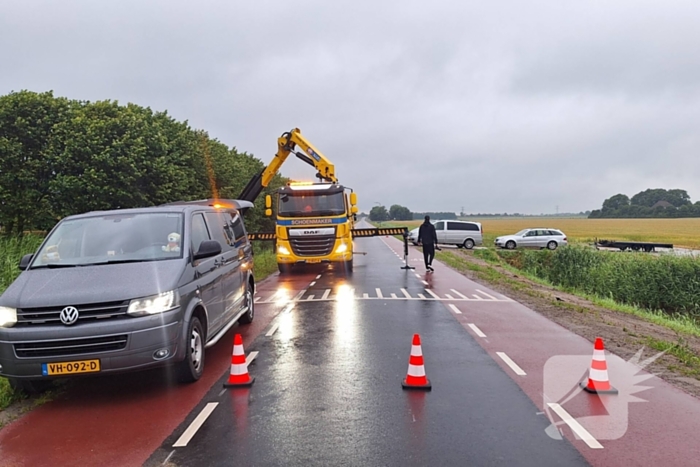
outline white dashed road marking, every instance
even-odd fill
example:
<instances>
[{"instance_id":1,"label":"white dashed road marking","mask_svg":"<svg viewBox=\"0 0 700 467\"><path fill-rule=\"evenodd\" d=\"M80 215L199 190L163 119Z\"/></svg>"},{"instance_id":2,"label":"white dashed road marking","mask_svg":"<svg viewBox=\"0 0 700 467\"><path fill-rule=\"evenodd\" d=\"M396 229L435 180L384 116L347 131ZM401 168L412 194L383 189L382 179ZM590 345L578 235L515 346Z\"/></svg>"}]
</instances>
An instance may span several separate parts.
<instances>
[{"instance_id":1,"label":"white dashed road marking","mask_svg":"<svg viewBox=\"0 0 700 467\"><path fill-rule=\"evenodd\" d=\"M497 298L487 293L482 291L483 290L475 289L476 291L477 292L487 297L492 300L497 300Z\"/></svg>"},{"instance_id":2,"label":"white dashed road marking","mask_svg":"<svg viewBox=\"0 0 700 467\"><path fill-rule=\"evenodd\" d=\"M275 332L279 326L279 323L275 323L271 329L264 335L267 337L271 337Z\"/></svg>"},{"instance_id":3,"label":"white dashed road marking","mask_svg":"<svg viewBox=\"0 0 700 467\"><path fill-rule=\"evenodd\" d=\"M475 324L469 323L468 322L468 326L474 331L476 335L483 338L487 337Z\"/></svg>"},{"instance_id":4,"label":"white dashed road marking","mask_svg":"<svg viewBox=\"0 0 700 467\"><path fill-rule=\"evenodd\" d=\"M453 304L449 304L449 306L454 312L458 314L462 314L462 312Z\"/></svg>"},{"instance_id":5,"label":"white dashed road marking","mask_svg":"<svg viewBox=\"0 0 700 467\"><path fill-rule=\"evenodd\" d=\"M427 289L426 288L426 292L430 294L432 297L436 299L440 299L441 298L432 291L433 290Z\"/></svg>"},{"instance_id":6,"label":"white dashed road marking","mask_svg":"<svg viewBox=\"0 0 700 467\"><path fill-rule=\"evenodd\" d=\"M517 375L522 376L526 376L526 373L508 356L503 352L496 352L496 353Z\"/></svg>"},{"instance_id":7,"label":"white dashed road marking","mask_svg":"<svg viewBox=\"0 0 700 467\"><path fill-rule=\"evenodd\" d=\"M467 297L456 290L454 289L450 289L452 292L459 296L463 299L467 299Z\"/></svg>"},{"instance_id":8,"label":"white dashed road marking","mask_svg":"<svg viewBox=\"0 0 700 467\"><path fill-rule=\"evenodd\" d=\"M213 411L219 404L218 402L211 402L206 405L181 436L174 444L173 447L185 447L211 414Z\"/></svg>"},{"instance_id":9,"label":"white dashed road marking","mask_svg":"<svg viewBox=\"0 0 700 467\"><path fill-rule=\"evenodd\" d=\"M603 446L578 422L564 409L558 403L546 403L576 434L582 440L592 449L603 449Z\"/></svg>"},{"instance_id":10,"label":"white dashed road marking","mask_svg":"<svg viewBox=\"0 0 700 467\"><path fill-rule=\"evenodd\" d=\"M377 288L375 290L378 298L384 298L382 293L381 289Z\"/></svg>"},{"instance_id":11,"label":"white dashed road marking","mask_svg":"<svg viewBox=\"0 0 700 467\"><path fill-rule=\"evenodd\" d=\"M331 293L331 289L326 289L321 299L322 300L326 300L330 294Z\"/></svg>"}]
</instances>

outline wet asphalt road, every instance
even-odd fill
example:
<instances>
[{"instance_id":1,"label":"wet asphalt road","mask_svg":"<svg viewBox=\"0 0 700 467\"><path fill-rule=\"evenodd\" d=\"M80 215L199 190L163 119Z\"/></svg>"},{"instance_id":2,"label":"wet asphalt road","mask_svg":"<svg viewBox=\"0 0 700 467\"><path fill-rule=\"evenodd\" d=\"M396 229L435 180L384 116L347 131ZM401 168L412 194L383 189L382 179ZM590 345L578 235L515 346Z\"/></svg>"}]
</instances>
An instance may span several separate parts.
<instances>
[{"instance_id":1,"label":"wet asphalt road","mask_svg":"<svg viewBox=\"0 0 700 467\"><path fill-rule=\"evenodd\" d=\"M324 272L289 311L280 313L271 326L279 325L270 338L262 334L253 342L246 342L246 352L260 352L248 371L257 378L252 388L224 390L216 383L199 405L153 455L147 464L156 466L166 460L176 466L285 465L456 465L529 465L538 466L587 465L580 453L565 440L553 440L544 433L550 422L457 321L442 302L427 300L381 300L376 288L387 298L392 292L401 298L404 288L411 296L426 295L424 283L412 273L400 270L401 262L380 238L356 240L357 249L369 253L355 258L355 272L350 277L341 272ZM402 391L401 380L405 378L413 333L420 333L426 372L433 385L432 392ZM203 408L212 401L219 404L185 448L172 446Z\"/></svg>"}]
</instances>

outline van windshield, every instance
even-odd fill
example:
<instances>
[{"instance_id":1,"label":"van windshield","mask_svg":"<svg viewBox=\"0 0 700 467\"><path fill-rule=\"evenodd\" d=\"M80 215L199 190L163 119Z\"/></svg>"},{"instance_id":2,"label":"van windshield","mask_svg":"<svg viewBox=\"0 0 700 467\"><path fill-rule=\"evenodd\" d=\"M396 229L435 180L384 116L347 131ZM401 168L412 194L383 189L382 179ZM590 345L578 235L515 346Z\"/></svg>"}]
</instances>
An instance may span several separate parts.
<instances>
[{"instance_id":1,"label":"van windshield","mask_svg":"<svg viewBox=\"0 0 700 467\"><path fill-rule=\"evenodd\" d=\"M33 261L31 268L44 267L65 267L126 262L138 262L182 258L183 217L181 213L140 213L138 214L113 214L62 221L47 239Z\"/></svg>"}]
</instances>

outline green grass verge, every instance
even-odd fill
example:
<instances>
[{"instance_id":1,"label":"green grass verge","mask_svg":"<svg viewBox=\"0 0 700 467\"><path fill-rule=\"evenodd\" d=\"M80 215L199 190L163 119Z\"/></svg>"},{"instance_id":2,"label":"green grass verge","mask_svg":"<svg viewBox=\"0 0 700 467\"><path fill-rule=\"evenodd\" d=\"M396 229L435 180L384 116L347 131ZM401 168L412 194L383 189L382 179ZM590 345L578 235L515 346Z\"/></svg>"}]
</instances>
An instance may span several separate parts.
<instances>
[{"instance_id":1,"label":"green grass verge","mask_svg":"<svg viewBox=\"0 0 700 467\"><path fill-rule=\"evenodd\" d=\"M594 304L603 308L636 316L650 322L667 328L679 333L700 337L700 324L694 316L680 313L670 314L660 310L650 310L630 305L622 304L610 298L590 294L555 285L531 273L512 267L500 258L494 250L475 250L468 253L480 258L492 265L497 265L540 285L547 286L559 291L572 294L588 300ZM513 280L491 267L477 265L471 262L460 252L439 252L437 258L459 271L469 270L476 272L479 278L494 283L504 284L533 296L540 295L520 282ZM570 309L571 305L565 302L553 301L554 305Z\"/></svg>"},{"instance_id":2,"label":"green grass verge","mask_svg":"<svg viewBox=\"0 0 700 467\"><path fill-rule=\"evenodd\" d=\"M260 244L256 244L253 246L254 250L254 268L253 268L256 281L260 281L272 274L278 270L275 253L271 245Z\"/></svg>"}]
</instances>

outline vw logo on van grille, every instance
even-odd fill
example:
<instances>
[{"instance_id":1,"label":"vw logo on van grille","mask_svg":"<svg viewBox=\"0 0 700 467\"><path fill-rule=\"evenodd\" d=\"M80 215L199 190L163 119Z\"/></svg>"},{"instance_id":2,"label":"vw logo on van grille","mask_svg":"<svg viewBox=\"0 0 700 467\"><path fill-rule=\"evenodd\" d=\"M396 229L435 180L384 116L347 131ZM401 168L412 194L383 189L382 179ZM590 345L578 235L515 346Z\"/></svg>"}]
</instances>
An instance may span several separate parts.
<instances>
[{"instance_id":1,"label":"vw logo on van grille","mask_svg":"<svg viewBox=\"0 0 700 467\"><path fill-rule=\"evenodd\" d=\"M60 313L60 319L63 324L67 325L71 325L75 323L78 319L79 315L78 309L72 306L69 306L62 309Z\"/></svg>"}]
</instances>

